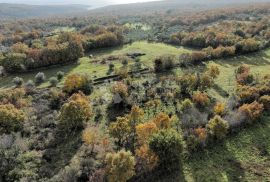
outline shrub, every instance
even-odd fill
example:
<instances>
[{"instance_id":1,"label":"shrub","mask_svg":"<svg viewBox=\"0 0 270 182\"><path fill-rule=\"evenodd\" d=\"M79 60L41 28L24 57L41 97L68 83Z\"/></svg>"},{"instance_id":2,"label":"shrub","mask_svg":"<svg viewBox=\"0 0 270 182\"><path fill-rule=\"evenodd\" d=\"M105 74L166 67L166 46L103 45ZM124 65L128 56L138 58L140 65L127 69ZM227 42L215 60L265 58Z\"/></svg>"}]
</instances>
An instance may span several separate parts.
<instances>
[{"instance_id":1,"label":"shrub","mask_svg":"<svg viewBox=\"0 0 270 182\"><path fill-rule=\"evenodd\" d=\"M58 83L58 79L55 77L51 77L49 80L51 88L52 87L56 87Z\"/></svg>"},{"instance_id":2,"label":"shrub","mask_svg":"<svg viewBox=\"0 0 270 182\"><path fill-rule=\"evenodd\" d=\"M138 170L142 172L148 172L152 170L157 166L158 160L158 156L151 150L150 149L148 144L144 144L141 146L137 148L135 152L136 156L137 168L139 168Z\"/></svg>"},{"instance_id":3,"label":"shrub","mask_svg":"<svg viewBox=\"0 0 270 182\"><path fill-rule=\"evenodd\" d=\"M131 153L132 152L127 152L123 150L120 151L116 153L108 153L106 156L105 162L106 164L106 169L108 180L110 182L125 182L131 178L135 173L135 160Z\"/></svg>"},{"instance_id":4,"label":"shrub","mask_svg":"<svg viewBox=\"0 0 270 182\"><path fill-rule=\"evenodd\" d=\"M35 85L33 81L32 80L28 80L25 84L24 86L25 88L26 93L29 94L33 93L34 89L35 89Z\"/></svg>"},{"instance_id":5,"label":"shrub","mask_svg":"<svg viewBox=\"0 0 270 182\"><path fill-rule=\"evenodd\" d=\"M203 73L205 74L201 75L200 79L199 88L201 90L205 90L212 87L214 85L214 81L212 77L207 73Z\"/></svg>"},{"instance_id":6,"label":"shrub","mask_svg":"<svg viewBox=\"0 0 270 182\"><path fill-rule=\"evenodd\" d=\"M270 109L270 95L265 95L261 97L260 96L259 102L263 104L265 109L269 111Z\"/></svg>"},{"instance_id":7,"label":"shrub","mask_svg":"<svg viewBox=\"0 0 270 182\"><path fill-rule=\"evenodd\" d=\"M12 81L15 85L16 88L21 87L23 84L24 80L23 79L19 77L15 77Z\"/></svg>"},{"instance_id":8,"label":"shrub","mask_svg":"<svg viewBox=\"0 0 270 182\"><path fill-rule=\"evenodd\" d=\"M193 91L197 89L198 77L194 74L186 74L180 77L176 78L176 82L180 85L181 93L185 95L185 94L189 94L188 95Z\"/></svg>"},{"instance_id":9,"label":"shrub","mask_svg":"<svg viewBox=\"0 0 270 182\"><path fill-rule=\"evenodd\" d=\"M112 91L113 94L118 94L123 98L127 96L128 96L128 89L127 85L122 82L116 82L112 87L111 91Z\"/></svg>"},{"instance_id":10,"label":"shrub","mask_svg":"<svg viewBox=\"0 0 270 182\"><path fill-rule=\"evenodd\" d=\"M128 59L124 58L121 63L122 63L123 66L127 66L128 64Z\"/></svg>"},{"instance_id":11,"label":"shrub","mask_svg":"<svg viewBox=\"0 0 270 182\"><path fill-rule=\"evenodd\" d=\"M221 103L220 102L216 103L216 105L214 107L214 113L217 115L223 115L225 112L225 107L226 107L224 103Z\"/></svg>"},{"instance_id":12,"label":"shrub","mask_svg":"<svg viewBox=\"0 0 270 182\"><path fill-rule=\"evenodd\" d=\"M156 124L157 128L162 129L166 129L171 128L173 120L173 119L168 116L167 114L163 113L159 113L153 120L154 123Z\"/></svg>"},{"instance_id":13,"label":"shrub","mask_svg":"<svg viewBox=\"0 0 270 182\"><path fill-rule=\"evenodd\" d=\"M25 89L21 88L14 88L16 89L12 89L4 90L0 91L0 104L11 104L15 106L16 108L20 108L27 105L27 99L25 99L25 93L26 95Z\"/></svg>"},{"instance_id":14,"label":"shrub","mask_svg":"<svg viewBox=\"0 0 270 182\"><path fill-rule=\"evenodd\" d=\"M254 80L254 76L251 74L250 73L250 67L247 65L244 64L237 68L236 72L235 70L236 73L236 80L238 84L243 85L251 84Z\"/></svg>"},{"instance_id":15,"label":"shrub","mask_svg":"<svg viewBox=\"0 0 270 182\"><path fill-rule=\"evenodd\" d=\"M210 102L210 100L207 94L202 92L196 91L198 92L195 92L192 96L193 102L198 106L196 107L202 108L207 106Z\"/></svg>"},{"instance_id":16,"label":"shrub","mask_svg":"<svg viewBox=\"0 0 270 182\"><path fill-rule=\"evenodd\" d=\"M115 67L116 66L112 63L110 63L109 66L109 70L112 70L113 71Z\"/></svg>"},{"instance_id":17,"label":"shrub","mask_svg":"<svg viewBox=\"0 0 270 182\"><path fill-rule=\"evenodd\" d=\"M206 126L208 131L210 135L217 139L221 139L225 138L228 132L229 126L228 122L222 119L220 116L216 115L213 119L210 120Z\"/></svg>"},{"instance_id":18,"label":"shrub","mask_svg":"<svg viewBox=\"0 0 270 182\"><path fill-rule=\"evenodd\" d=\"M42 162L42 156L40 152L34 151L26 151L18 156L17 159L17 164L9 173L9 179L11 181L19 181L23 179L28 179L33 181L37 181L39 177L40 177L38 173L40 168L41 168Z\"/></svg>"},{"instance_id":19,"label":"shrub","mask_svg":"<svg viewBox=\"0 0 270 182\"><path fill-rule=\"evenodd\" d=\"M186 143L187 147L190 152L196 151L202 147L205 146L205 143L208 136L207 133L206 129L204 128L199 127L199 128L194 129L194 131L188 135L187 140L186 138Z\"/></svg>"},{"instance_id":20,"label":"shrub","mask_svg":"<svg viewBox=\"0 0 270 182\"><path fill-rule=\"evenodd\" d=\"M86 144L90 146L91 146L91 154L93 151L95 146L98 142L99 137L98 134L98 128L90 127L86 128L83 132L82 137L82 141Z\"/></svg>"},{"instance_id":21,"label":"shrub","mask_svg":"<svg viewBox=\"0 0 270 182\"><path fill-rule=\"evenodd\" d=\"M193 102L189 99L184 99L186 100L182 101L181 106L181 110L182 112L187 111L193 107Z\"/></svg>"},{"instance_id":22,"label":"shrub","mask_svg":"<svg viewBox=\"0 0 270 182\"><path fill-rule=\"evenodd\" d=\"M158 130L158 129L155 123L153 122L145 122L147 123L143 123L136 126L136 130L137 140L138 144L142 145L146 143L148 143L149 139L150 138L152 134L156 133Z\"/></svg>"},{"instance_id":23,"label":"shrub","mask_svg":"<svg viewBox=\"0 0 270 182\"><path fill-rule=\"evenodd\" d=\"M129 121L130 120L126 117L118 117L116 121L116 122L111 123L109 127L109 132L111 136L117 139L117 142L118 146L122 147L127 142L128 138L131 133L131 129Z\"/></svg>"},{"instance_id":24,"label":"shrub","mask_svg":"<svg viewBox=\"0 0 270 182\"><path fill-rule=\"evenodd\" d=\"M205 128L204 128L198 127L200 128L196 128L194 131L195 136L198 138L201 143L204 143L206 141L207 137L207 133Z\"/></svg>"},{"instance_id":25,"label":"shrub","mask_svg":"<svg viewBox=\"0 0 270 182\"><path fill-rule=\"evenodd\" d=\"M107 73L108 75L112 73L114 71L115 67L116 66L112 63L109 64L109 69Z\"/></svg>"},{"instance_id":26,"label":"shrub","mask_svg":"<svg viewBox=\"0 0 270 182\"><path fill-rule=\"evenodd\" d=\"M190 56L190 60L192 64L198 64L207 59L207 54L205 52L201 51L196 51L192 52Z\"/></svg>"},{"instance_id":27,"label":"shrub","mask_svg":"<svg viewBox=\"0 0 270 182\"><path fill-rule=\"evenodd\" d=\"M89 102L87 97L83 94L81 93L77 93L79 94L74 94L69 98L68 102L63 105L60 111L59 120L59 122L60 126L67 130L78 129L83 127L84 122L88 121L92 115L92 110Z\"/></svg>"},{"instance_id":28,"label":"shrub","mask_svg":"<svg viewBox=\"0 0 270 182\"><path fill-rule=\"evenodd\" d=\"M175 66L175 57L172 55L164 55L159 57L154 60L155 71L158 72L162 72L167 71L171 69Z\"/></svg>"},{"instance_id":29,"label":"shrub","mask_svg":"<svg viewBox=\"0 0 270 182\"><path fill-rule=\"evenodd\" d=\"M23 122L25 118L25 117L24 113L20 110L16 109L12 104L8 104L4 105L0 105L0 134L7 133L15 132L19 131L22 127Z\"/></svg>"},{"instance_id":30,"label":"shrub","mask_svg":"<svg viewBox=\"0 0 270 182\"><path fill-rule=\"evenodd\" d=\"M158 157L158 164L161 169L165 171L169 171L169 172L175 169L179 169L180 166L181 168L181 157L183 149L183 140L181 135L176 131L172 129L167 129L169 130L161 130L157 133L152 136L149 143L150 148Z\"/></svg>"},{"instance_id":31,"label":"shrub","mask_svg":"<svg viewBox=\"0 0 270 182\"><path fill-rule=\"evenodd\" d=\"M66 94L64 93L60 90L58 90L54 88L55 89L51 89L49 95L50 93L50 100L49 98L50 103L49 105L51 109L57 110L60 109L60 108L64 102L66 98Z\"/></svg>"},{"instance_id":32,"label":"shrub","mask_svg":"<svg viewBox=\"0 0 270 182\"><path fill-rule=\"evenodd\" d=\"M44 82L46 78L44 73L40 72L35 76L35 84L38 85L39 85Z\"/></svg>"},{"instance_id":33,"label":"shrub","mask_svg":"<svg viewBox=\"0 0 270 182\"><path fill-rule=\"evenodd\" d=\"M117 76L118 75L123 79L127 78L128 76L128 68L126 67L122 67L117 70L116 71Z\"/></svg>"},{"instance_id":34,"label":"shrub","mask_svg":"<svg viewBox=\"0 0 270 182\"><path fill-rule=\"evenodd\" d=\"M59 81L63 79L62 78L64 77L64 72L60 71L58 71L57 74L57 78Z\"/></svg>"},{"instance_id":35,"label":"shrub","mask_svg":"<svg viewBox=\"0 0 270 182\"><path fill-rule=\"evenodd\" d=\"M215 79L216 78L217 78L220 73L220 71L218 65L214 64L209 64L207 67L207 71L208 75Z\"/></svg>"},{"instance_id":36,"label":"shrub","mask_svg":"<svg viewBox=\"0 0 270 182\"><path fill-rule=\"evenodd\" d=\"M81 91L85 94L88 95L92 93L93 89L93 87L92 80L89 79L87 75L73 74L71 74L67 76L64 83L63 91L69 94L77 93L77 92Z\"/></svg>"},{"instance_id":37,"label":"shrub","mask_svg":"<svg viewBox=\"0 0 270 182\"><path fill-rule=\"evenodd\" d=\"M260 95L259 96L259 92L258 88L252 86L244 85L238 85L237 88L236 92L238 97L240 98L241 103L249 103L253 102L253 101L258 99Z\"/></svg>"},{"instance_id":38,"label":"shrub","mask_svg":"<svg viewBox=\"0 0 270 182\"><path fill-rule=\"evenodd\" d=\"M254 103L249 104L245 104L240 107L239 110L241 113L245 114L245 115L250 123L254 122L260 119L261 116L264 109L264 105L262 104L260 104L256 101L252 102Z\"/></svg>"}]
</instances>

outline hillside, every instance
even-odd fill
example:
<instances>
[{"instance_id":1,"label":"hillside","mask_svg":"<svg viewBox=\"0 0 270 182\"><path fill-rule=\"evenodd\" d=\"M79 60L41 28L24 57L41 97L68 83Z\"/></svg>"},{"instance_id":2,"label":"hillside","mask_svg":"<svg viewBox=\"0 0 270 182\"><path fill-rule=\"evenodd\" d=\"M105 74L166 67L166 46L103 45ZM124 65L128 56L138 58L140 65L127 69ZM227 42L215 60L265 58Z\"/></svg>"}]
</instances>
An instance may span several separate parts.
<instances>
[{"instance_id":1,"label":"hillside","mask_svg":"<svg viewBox=\"0 0 270 182\"><path fill-rule=\"evenodd\" d=\"M14 4L0 3L0 18L2 19L15 18L26 18L39 17L43 17L55 15L66 15L74 13L78 13L80 12L87 11L87 7L83 5L32 5L18 4Z\"/></svg>"}]
</instances>

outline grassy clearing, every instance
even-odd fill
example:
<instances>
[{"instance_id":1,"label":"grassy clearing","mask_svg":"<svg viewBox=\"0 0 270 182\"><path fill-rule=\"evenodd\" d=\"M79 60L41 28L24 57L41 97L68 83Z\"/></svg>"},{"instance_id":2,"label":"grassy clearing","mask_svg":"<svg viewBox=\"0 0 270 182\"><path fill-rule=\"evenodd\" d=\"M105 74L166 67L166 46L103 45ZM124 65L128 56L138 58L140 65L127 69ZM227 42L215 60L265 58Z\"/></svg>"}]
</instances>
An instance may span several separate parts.
<instances>
[{"instance_id":1,"label":"grassy clearing","mask_svg":"<svg viewBox=\"0 0 270 182\"><path fill-rule=\"evenodd\" d=\"M198 153L185 163L184 167L184 171L185 177L187 181L266 181L270 179L270 139L269 141L270 133L270 117L264 118L263 122L249 128L245 129L239 133L235 135L230 136L224 143L220 143L216 145L211 149Z\"/></svg>"},{"instance_id":2,"label":"grassy clearing","mask_svg":"<svg viewBox=\"0 0 270 182\"><path fill-rule=\"evenodd\" d=\"M218 99L222 100L224 96L223 92L231 93L234 91L235 85L235 74L234 72L236 68L242 64L246 64L250 66L251 70L251 71L255 76L257 78L266 74L269 74L270 66L270 49L265 50L258 53L248 55L238 56L233 58L216 60L217 61L212 61L215 63L219 65L220 71L221 72L219 76L216 81L216 85L217 84L216 88L211 90L210 93L214 95ZM207 63L209 64L213 62L211 62Z\"/></svg>"},{"instance_id":3,"label":"grassy clearing","mask_svg":"<svg viewBox=\"0 0 270 182\"><path fill-rule=\"evenodd\" d=\"M147 54L141 57L141 61L144 65L149 67L153 67L153 59L158 56L165 54L171 54L177 56L185 52L190 51L180 47L176 47L160 43L148 43L143 41L141 42L136 42L132 44L116 48L105 49L101 49L93 51L89 53L95 56L95 59L110 55L122 55L127 53L136 52L141 52ZM51 76L56 76L57 71L63 71L67 74L74 73L83 73L81 74L87 73L93 78L105 76L108 70L108 65L104 64L93 63L89 57L84 57L80 59L78 64L73 64L40 70L44 72L48 80ZM11 75L0 79L0 88L6 88L12 86L12 79L17 76L22 77L26 81L30 79L34 79L35 75L40 71L34 71L33 72L18 74ZM121 63L118 61L113 62L117 68L121 67ZM41 87L49 86L47 81L46 83L42 84Z\"/></svg>"}]
</instances>

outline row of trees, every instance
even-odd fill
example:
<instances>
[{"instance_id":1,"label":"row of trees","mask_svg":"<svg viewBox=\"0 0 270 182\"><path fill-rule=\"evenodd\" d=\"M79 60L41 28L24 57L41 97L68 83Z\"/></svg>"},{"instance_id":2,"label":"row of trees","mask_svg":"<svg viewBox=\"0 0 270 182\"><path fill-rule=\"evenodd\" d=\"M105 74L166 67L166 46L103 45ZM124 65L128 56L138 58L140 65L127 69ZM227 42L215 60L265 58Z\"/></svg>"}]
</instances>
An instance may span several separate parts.
<instances>
[{"instance_id":1,"label":"row of trees","mask_svg":"<svg viewBox=\"0 0 270 182\"><path fill-rule=\"evenodd\" d=\"M0 65L4 67L7 72L17 72L31 70L37 68L49 66L57 64L62 64L76 61L83 56L83 48L81 44L77 35L71 34L64 34L55 40L45 47L40 49L34 48L29 48L26 44L18 43L12 46L12 50L4 55L4 58L0 61Z\"/></svg>"}]
</instances>

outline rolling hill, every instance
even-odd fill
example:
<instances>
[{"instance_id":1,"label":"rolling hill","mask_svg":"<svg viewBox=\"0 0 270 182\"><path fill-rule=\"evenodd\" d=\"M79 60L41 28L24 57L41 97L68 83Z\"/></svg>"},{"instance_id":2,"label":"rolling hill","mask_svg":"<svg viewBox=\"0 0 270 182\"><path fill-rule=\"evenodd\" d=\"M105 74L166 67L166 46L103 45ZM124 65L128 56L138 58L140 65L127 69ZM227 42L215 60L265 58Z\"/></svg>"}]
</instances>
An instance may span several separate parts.
<instances>
[{"instance_id":1,"label":"rolling hill","mask_svg":"<svg viewBox=\"0 0 270 182\"><path fill-rule=\"evenodd\" d=\"M44 17L48 16L57 15L65 15L87 11L87 8L89 8L89 6L81 5L36 5L16 4L0 3L0 19L21 18Z\"/></svg>"}]
</instances>

